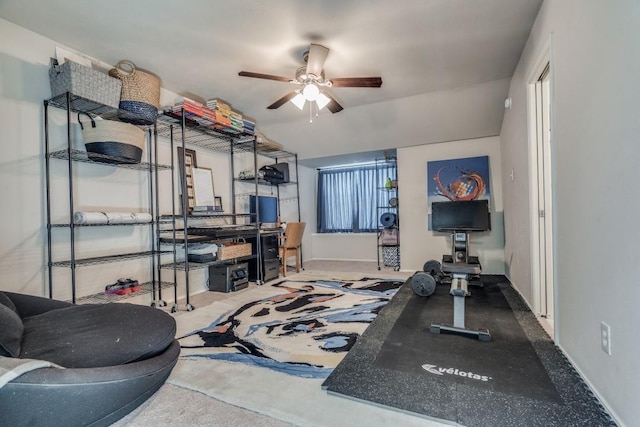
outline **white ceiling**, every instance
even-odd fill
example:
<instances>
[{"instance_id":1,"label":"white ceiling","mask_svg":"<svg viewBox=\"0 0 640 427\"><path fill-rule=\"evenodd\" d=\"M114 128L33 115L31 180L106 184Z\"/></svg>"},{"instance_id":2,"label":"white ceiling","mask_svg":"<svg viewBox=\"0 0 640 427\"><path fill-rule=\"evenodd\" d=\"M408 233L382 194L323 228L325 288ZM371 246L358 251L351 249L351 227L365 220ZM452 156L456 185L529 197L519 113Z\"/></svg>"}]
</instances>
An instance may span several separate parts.
<instances>
[{"instance_id":1,"label":"white ceiling","mask_svg":"<svg viewBox=\"0 0 640 427\"><path fill-rule=\"evenodd\" d=\"M160 76L163 87L181 95L208 99L216 97L226 100L235 109L254 118L265 134L306 158L367 151L427 143L495 135L499 133L508 85L542 0L407 0L399 1L363 0L238 0L234 1L200 0L179 1L117 0L94 2L75 0L1 0L0 17L109 64L128 59ZM302 112L289 103L274 111L265 108L294 88L287 83L237 76L240 70L292 77L311 41L331 48L325 64L326 77L382 76L382 88L332 88L331 92L346 109L334 115L325 110L310 125L308 111Z\"/></svg>"}]
</instances>

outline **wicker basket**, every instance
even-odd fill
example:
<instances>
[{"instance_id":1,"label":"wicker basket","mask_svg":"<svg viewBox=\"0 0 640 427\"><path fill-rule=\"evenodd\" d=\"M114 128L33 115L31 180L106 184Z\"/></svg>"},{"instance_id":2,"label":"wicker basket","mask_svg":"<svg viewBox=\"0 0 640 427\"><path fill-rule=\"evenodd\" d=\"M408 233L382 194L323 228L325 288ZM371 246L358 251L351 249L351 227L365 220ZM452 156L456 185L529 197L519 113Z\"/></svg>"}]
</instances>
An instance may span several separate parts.
<instances>
[{"instance_id":1,"label":"wicker basket","mask_svg":"<svg viewBox=\"0 0 640 427\"><path fill-rule=\"evenodd\" d=\"M126 60L121 60L115 65L117 66L109 71L109 75L122 81L122 88L119 105L120 109L134 114L139 117L122 117L123 120L140 125L149 125L154 123L157 117L160 95L160 79L156 76L150 73L138 70L133 62Z\"/></svg>"},{"instance_id":2,"label":"wicker basket","mask_svg":"<svg viewBox=\"0 0 640 427\"><path fill-rule=\"evenodd\" d=\"M120 96L122 85L121 81L104 73L71 61L67 61L60 66L55 58L51 58L51 67L49 71L50 82L52 97L58 96L68 92L95 102L115 108L119 107ZM75 104L82 109L91 111L96 107L92 105L83 106Z\"/></svg>"},{"instance_id":3,"label":"wicker basket","mask_svg":"<svg viewBox=\"0 0 640 427\"><path fill-rule=\"evenodd\" d=\"M89 158L95 161L106 163L140 163L145 143L145 135L144 131L131 124L116 121L102 120L95 120L88 115L91 124L82 121L79 113L78 118L82 131L82 135Z\"/></svg>"},{"instance_id":4,"label":"wicker basket","mask_svg":"<svg viewBox=\"0 0 640 427\"><path fill-rule=\"evenodd\" d=\"M85 143L88 158L94 161L103 163L120 164L135 164L140 163L143 150L133 145L112 141L106 141L102 142Z\"/></svg>"},{"instance_id":5,"label":"wicker basket","mask_svg":"<svg viewBox=\"0 0 640 427\"><path fill-rule=\"evenodd\" d=\"M217 256L218 260L224 260L236 258L251 255L252 247L251 243L226 243L218 248Z\"/></svg>"}]
</instances>

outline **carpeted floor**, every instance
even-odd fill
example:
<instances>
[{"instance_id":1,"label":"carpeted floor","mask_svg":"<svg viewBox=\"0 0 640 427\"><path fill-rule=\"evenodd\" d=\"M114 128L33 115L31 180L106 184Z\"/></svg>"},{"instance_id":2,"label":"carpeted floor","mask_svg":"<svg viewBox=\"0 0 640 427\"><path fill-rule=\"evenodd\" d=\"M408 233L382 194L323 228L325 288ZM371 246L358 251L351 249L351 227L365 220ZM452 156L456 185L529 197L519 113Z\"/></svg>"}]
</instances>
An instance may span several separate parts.
<instances>
[{"instance_id":1,"label":"carpeted floor","mask_svg":"<svg viewBox=\"0 0 640 427\"><path fill-rule=\"evenodd\" d=\"M290 427L294 425L269 416L215 399L206 394L172 384L164 384L161 389L142 405L126 416L112 425L112 427L143 427L178 426L201 427L209 426L224 427L250 426L255 427Z\"/></svg>"},{"instance_id":2,"label":"carpeted floor","mask_svg":"<svg viewBox=\"0 0 640 427\"><path fill-rule=\"evenodd\" d=\"M448 286L440 286L430 298L421 298L415 295L408 284L404 285L371 325L344 359L323 384L328 392L470 426L606 426L615 425L573 369L505 278L484 276L485 287L472 289L472 297L466 299L466 326L490 329L492 342L482 342L463 336L430 334L428 328L431 322L452 323L453 300L448 294Z\"/></svg>"}]
</instances>

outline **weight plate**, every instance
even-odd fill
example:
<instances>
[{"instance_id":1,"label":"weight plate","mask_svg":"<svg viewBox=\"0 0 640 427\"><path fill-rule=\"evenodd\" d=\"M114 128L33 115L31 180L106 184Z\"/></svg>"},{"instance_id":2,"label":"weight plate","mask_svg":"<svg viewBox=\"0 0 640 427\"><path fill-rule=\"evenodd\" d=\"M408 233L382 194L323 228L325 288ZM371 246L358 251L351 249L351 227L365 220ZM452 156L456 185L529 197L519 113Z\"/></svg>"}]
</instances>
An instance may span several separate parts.
<instances>
[{"instance_id":1,"label":"weight plate","mask_svg":"<svg viewBox=\"0 0 640 427\"><path fill-rule=\"evenodd\" d=\"M380 218L380 223L381 223L383 227L390 227L396 224L396 219L397 217L395 213L394 213L386 212L388 213L383 213Z\"/></svg>"},{"instance_id":2,"label":"weight plate","mask_svg":"<svg viewBox=\"0 0 640 427\"><path fill-rule=\"evenodd\" d=\"M439 261L435 260L430 260L426 262L425 263L423 267L423 271L432 275L433 276L435 276L441 273L441 264Z\"/></svg>"},{"instance_id":3,"label":"weight plate","mask_svg":"<svg viewBox=\"0 0 640 427\"><path fill-rule=\"evenodd\" d=\"M413 292L422 297L427 297L431 295L435 292L436 286L436 281L430 274L422 272L417 272L411 279L411 285Z\"/></svg>"}]
</instances>

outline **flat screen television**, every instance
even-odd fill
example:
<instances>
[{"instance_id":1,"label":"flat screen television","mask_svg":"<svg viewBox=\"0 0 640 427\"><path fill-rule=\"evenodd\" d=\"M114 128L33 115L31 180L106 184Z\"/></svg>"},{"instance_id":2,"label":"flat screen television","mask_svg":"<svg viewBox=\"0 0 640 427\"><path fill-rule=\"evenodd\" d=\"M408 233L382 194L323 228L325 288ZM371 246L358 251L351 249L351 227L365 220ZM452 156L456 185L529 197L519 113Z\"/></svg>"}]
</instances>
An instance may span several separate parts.
<instances>
[{"instance_id":1,"label":"flat screen television","mask_svg":"<svg viewBox=\"0 0 640 427\"><path fill-rule=\"evenodd\" d=\"M432 202L432 229L436 231L450 231L454 230L467 231L486 231L491 229L488 200L483 200L464 201L448 202Z\"/></svg>"},{"instance_id":2,"label":"flat screen television","mask_svg":"<svg viewBox=\"0 0 640 427\"><path fill-rule=\"evenodd\" d=\"M276 197L266 196L260 196L250 195L250 214L254 214L251 217L251 222L266 223L276 223L278 219L278 200Z\"/></svg>"}]
</instances>

